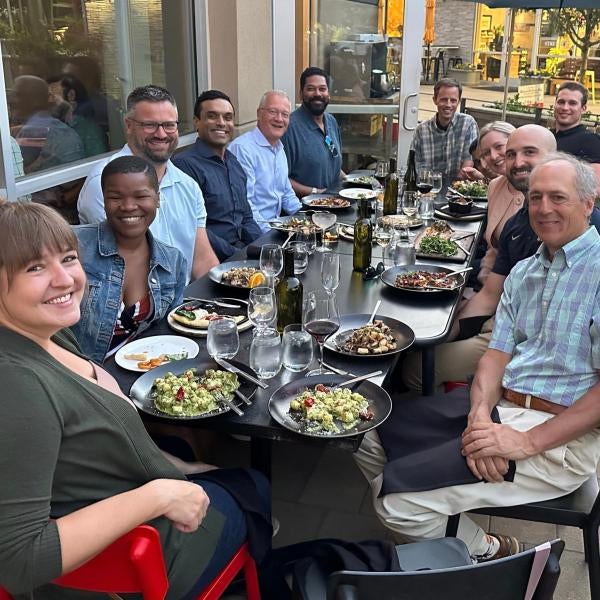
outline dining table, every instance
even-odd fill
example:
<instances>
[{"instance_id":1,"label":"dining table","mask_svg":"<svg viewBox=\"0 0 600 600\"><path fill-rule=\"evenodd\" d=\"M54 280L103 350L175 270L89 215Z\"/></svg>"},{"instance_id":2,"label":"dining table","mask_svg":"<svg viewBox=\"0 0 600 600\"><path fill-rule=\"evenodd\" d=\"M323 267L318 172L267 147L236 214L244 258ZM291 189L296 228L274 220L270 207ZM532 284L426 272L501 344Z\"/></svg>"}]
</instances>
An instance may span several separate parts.
<instances>
[{"instance_id":1,"label":"dining table","mask_svg":"<svg viewBox=\"0 0 600 600\"><path fill-rule=\"evenodd\" d=\"M431 395L434 390L434 348L447 338L460 302L462 289L445 293L425 294L407 292L392 288L383 283L380 278L365 279L362 273L353 270L353 243L340 237L337 242L327 243L328 249L340 256L340 282L335 294L340 315L365 314L365 322L378 301L382 301L376 315L391 317L408 325L414 331L415 339L413 348L422 352L422 394ZM202 418L176 422L188 427L228 434L242 434L250 437L252 466L270 477L272 445L274 441L296 442L304 438L297 432L284 428L272 418L269 409L269 398L280 387L304 375L283 369L276 376L265 381L269 386L265 389L257 387L251 399L251 405L240 404L244 414L239 415L229 412L208 418ZM399 387L394 382L394 372L401 353L378 356L349 356L328 348L326 344L324 351L324 362L345 373L359 375L381 370L380 374L369 380L389 391ZM236 298L247 300L249 292L246 288L227 287L214 281L208 274L188 285L185 291L186 297L207 299ZM320 272L324 253L315 252L310 256L308 267L304 273L298 276L302 282L305 296L310 290L323 290ZM273 228L247 248L241 249L228 260L237 261L252 258L257 261L256 250L268 242L283 243L287 237L286 232ZM114 376L123 391L127 394L140 374L123 368L116 363L113 357L109 357L103 365ZM357 449L362 439L362 434L349 437L312 437L315 444L327 444L352 451ZM473 250L482 232L482 221L452 221L454 231L473 234ZM240 332L240 348L234 359L248 366L252 330ZM163 320L144 331L139 337L182 334L172 330L167 321ZM451 264L437 260L417 259L417 263L444 266L457 270L471 264L472 254L462 263ZM355 205L336 213L338 222L352 224L358 218ZM205 337L194 337L200 348L198 359L209 359ZM151 422L173 423L172 419L143 414L143 418ZM375 265L382 257L382 248L373 245L373 261ZM316 351L310 368L319 367Z\"/></svg>"}]
</instances>

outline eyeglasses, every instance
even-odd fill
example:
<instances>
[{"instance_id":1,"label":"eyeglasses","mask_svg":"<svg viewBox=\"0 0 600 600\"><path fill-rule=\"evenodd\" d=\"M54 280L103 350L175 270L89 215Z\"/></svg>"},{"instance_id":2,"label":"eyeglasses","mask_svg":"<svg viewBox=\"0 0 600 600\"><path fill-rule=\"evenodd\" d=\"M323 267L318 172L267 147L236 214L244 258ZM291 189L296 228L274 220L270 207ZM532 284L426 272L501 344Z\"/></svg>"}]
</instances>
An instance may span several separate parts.
<instances>
[{"instance_id":1,"label":"eyeglasses","mask_svg":"<svg viewBox=\"0 0 600 600\"><path fill-rule=\"evenodd\" d=\"M339 152L332 139L328 134L324 138L325 143L327 147L331 153L334 158L339 156Z\"/></svg>"},{"instance_id":2,"label":"eyeglasses","mask_svg":"<svg viewBox=\"0 0 600 600\"><path fill-rule=\"evenodd\" d=\"M178 121L155 122L149 121L139 121L130 117L129 119L137 124L142 128L144 132L149 134L153 133L157 131L159 127L162 127L165 133L175 133L178 129Z\"/></svg>"},{"instance_id":3,"label":"eyeglasses","mask_svg":"<svg viewBox=\"0 0 600 600\"><path fill-rule=\"evenodd\" d=\"M278 117L278 116L285 120L289 119L290 115L290 113L286 111L283 111L271 108L262 108L261 110L267 112L269 116L274 117Z\"/></svg>"}]
</instances>

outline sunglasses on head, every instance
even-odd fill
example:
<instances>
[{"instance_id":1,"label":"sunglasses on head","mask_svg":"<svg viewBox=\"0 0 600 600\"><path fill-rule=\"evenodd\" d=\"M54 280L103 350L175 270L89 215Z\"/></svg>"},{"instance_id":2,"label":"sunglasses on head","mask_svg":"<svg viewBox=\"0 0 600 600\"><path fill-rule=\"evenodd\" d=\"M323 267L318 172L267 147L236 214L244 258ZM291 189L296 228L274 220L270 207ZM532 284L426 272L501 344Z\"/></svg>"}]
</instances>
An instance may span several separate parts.
<instances>
[{"instance_id":1,"label":"sunglasses on head","mask_svg":"<svg viewBox=\"0 0 600 600\"><path fill-rule=\"evenodd\" d=\"M325 143L331 153L333 157L337 157L339 154L338 150L334 143L332 139L328 134L324 138Z\"/></svg>"}]
</instances>

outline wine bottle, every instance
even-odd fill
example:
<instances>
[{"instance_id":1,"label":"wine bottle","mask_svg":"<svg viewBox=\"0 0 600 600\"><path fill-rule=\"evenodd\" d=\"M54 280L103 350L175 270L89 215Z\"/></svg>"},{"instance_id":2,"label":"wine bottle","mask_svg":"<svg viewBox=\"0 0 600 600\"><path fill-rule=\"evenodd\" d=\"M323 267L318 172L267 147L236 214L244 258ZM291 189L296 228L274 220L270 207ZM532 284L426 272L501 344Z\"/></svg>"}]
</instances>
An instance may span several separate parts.
<instances>
[{"instance_id":1,"label":"wine bottle","mask_svg":"<svg viewBox=\"0 0 600 600\"><path fill-rule=\"evenodd\" d=\"M415 154L414 150L410 150L407 164L407 168L406 173L404 177L404 191L415 192L419 189L417 188L418 181L416 168L415 161Z\"/></svg>"},{"instance_id":2,"label":"wine bottle","mask_svg":"<svg viewBox=\"0 0 600 600\"><path fill-rule=\"evenodd\" d=\"M372 243L373 227L370 218L370 200L362 198L359 205L359 216L354 226L353 257L353 268L357 271L365 271L371 264Z\"/></svg>"},{"instance_id":3,"label":"wine bottle","mask_svg":"<svg viewBox=\"0 0 600 600\"><path fill-rule=\"evenodd\" d=\"M397 198L398 194L399 180L396 168L396 159L390 158L389 172L385 181L385 189L383 205L383 215L395 215L397 212Z\"/></svg>"},{"instance_id":4,"label":"wine bottle","mask_svg":"<svg viewBox=\"0 0 600 600\"><path fill-rule=\"evenodd\" d=\"M294 275L294 250L290 248L284 249L284 268L282 277L275 287L275 293L277 305L277 329L281 334L286 325L298 323L302 323L303 286L299 279Z\"/></svg>"}]
</instances>

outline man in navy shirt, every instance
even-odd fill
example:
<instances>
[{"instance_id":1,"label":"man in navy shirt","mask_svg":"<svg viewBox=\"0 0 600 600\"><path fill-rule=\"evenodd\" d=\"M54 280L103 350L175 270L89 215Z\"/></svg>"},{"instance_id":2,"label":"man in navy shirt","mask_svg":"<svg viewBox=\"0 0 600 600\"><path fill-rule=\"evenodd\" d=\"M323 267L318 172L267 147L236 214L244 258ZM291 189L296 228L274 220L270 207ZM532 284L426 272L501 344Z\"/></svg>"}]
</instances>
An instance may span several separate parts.
<instances>
[{"instance_id":1,"label":"man in navy shirt","mask_svg":"<svg viewBox=\"0 0 600 600\"><path fill-rule=\"evenodd\" d=\"M300 83L303 104L291 114L288 129L282 139L288 162L290 182L297 196L301 197L311 194L323 192L328 188L336 185L342 175L341 139L339 126L335 118L325 111L330 99L328 85L328 74L318 67L309 67L301 74Z\"/></svg>"},{"instance_id":2,"label":"man in navy shirt","mask_svg":"<svg viewBox=\"0 0 600 600\"><path fill-rule=\"evenodd\" d=\"M173 163L179 168L198 182L203 194L207 212L206 228L210 243L220 261L225 260L239 249L249 244L261 235L261 231L254 220L251 208L247 200L245 172L236 158L226 147L233 137L234 121L234 108L228 96L219 90L204 91L197 99L194 108L194 124L199 135L193 146L173 158Z\"/></svg>"}]
</instances>

